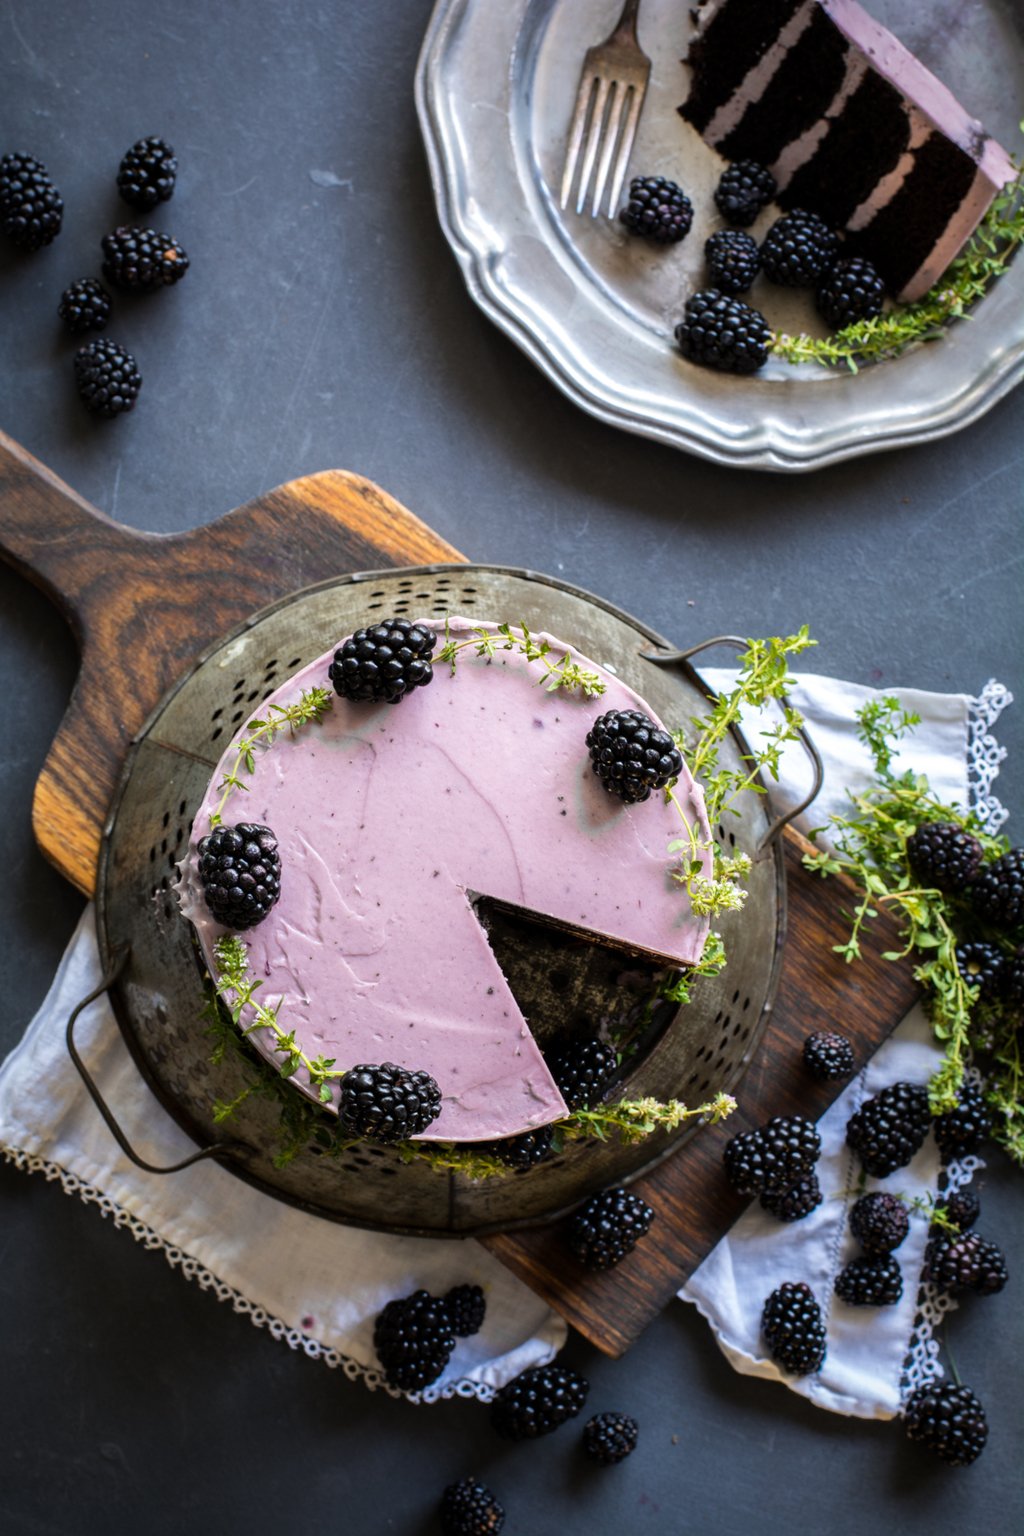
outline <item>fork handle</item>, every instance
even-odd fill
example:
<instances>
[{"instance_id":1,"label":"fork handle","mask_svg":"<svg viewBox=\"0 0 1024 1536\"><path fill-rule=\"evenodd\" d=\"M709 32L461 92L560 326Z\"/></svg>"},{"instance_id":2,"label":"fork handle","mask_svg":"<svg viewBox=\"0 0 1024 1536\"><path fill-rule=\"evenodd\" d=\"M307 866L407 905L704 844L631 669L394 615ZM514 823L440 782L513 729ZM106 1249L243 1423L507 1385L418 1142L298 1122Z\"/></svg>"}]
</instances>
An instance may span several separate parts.
<instances>
[{"instance_id":1,"label":"fork handle","mask_svg":"<svg viewBox=\"0 0 1024 1536\"><path fill-rule=\"evenodd\" d=\"M637 18L640 4L640 0L625 0L622 12L609 41L614 40L624 42L637 42Z\"/></svg>"}]
</instances>

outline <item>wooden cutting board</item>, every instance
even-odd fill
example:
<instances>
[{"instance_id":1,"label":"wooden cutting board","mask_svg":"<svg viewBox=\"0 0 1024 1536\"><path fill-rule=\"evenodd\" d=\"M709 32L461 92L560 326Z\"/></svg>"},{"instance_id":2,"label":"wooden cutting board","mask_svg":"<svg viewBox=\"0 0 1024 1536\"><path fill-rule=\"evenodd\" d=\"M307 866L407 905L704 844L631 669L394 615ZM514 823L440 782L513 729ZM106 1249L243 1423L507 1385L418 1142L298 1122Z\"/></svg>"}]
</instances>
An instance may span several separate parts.
<instances>
[{"instance_id":1,"label":"wooden cutting board","mask_svg":"<svg viewBox=\"0 0 1024 1536\"><path fill-rule=\"evenodd\" d=\"M50 596L67 619L81 649L81 667L72 698L39 777L33 803L33 829L43 852L83 894L93 895L104 820L129 744L164 694L201 653L255 611L310 584L353 571L460 562L464 557L373 483L353 474L332 470L288 483L205 526L174 535L143 534L110 520L0 432L0 553ZM850 971L830 949L844 933L842 884L813 880L801 866L802 839L786 829L789 923L779 994L763 1043L739 1090L742 1109L721 1127L705 1129L634 1187L659 1213L650 1237L617 1270L589 1276L568 1255L558 1229L540 1229L487 1239L493 1252L603 1351L620 1355L661 1310L746 1204L730 1191L721 1173L721 1147L735 1131L780 1113L822 1114L838 1090L812 1083L799 1064L801 1041L813 1028L836 1023L854 1040L860 1062L869 1058L916 996L909 968L880 960L881 950L896 947L891 919L875 923L866 958Z\"/></svg>"},{"instance_id":2,"label":"wooden cutting board","mask_svg":"<svg viewBox=\"0 0 1024 1536\"><path fill-rule=\"evenodd\" d=\"M464 557L372 482L338 470L294 480L205 526L172 535L141 533L110 520L0 431L0 553L51 597L72 627L82 655L79 676L65 716L43 766L34 794L33 828L42 852L84 894L93 895L103 822L130 743L167 690L208 647L265 605L331 576L355 571L462 561Z\"/></svg>"}]
</instances>

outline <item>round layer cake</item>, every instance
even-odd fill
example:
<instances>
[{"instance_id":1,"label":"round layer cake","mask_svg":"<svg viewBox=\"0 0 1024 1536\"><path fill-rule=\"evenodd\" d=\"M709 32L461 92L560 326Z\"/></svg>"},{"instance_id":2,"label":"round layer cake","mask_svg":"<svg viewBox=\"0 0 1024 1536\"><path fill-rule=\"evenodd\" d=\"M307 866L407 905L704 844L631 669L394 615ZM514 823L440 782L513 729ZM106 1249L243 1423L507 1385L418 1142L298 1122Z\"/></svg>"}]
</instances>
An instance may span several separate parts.
<instances>
[{"instance_id":1,"label":"round layer cake","mask_svg":"<svg viewBox=\"0 0 1024 1536\"><path fill-rule=\"evenodd\" d=\"M239 1024L259 1051L280 1068L288 1059L281 1034L303 1058L333 1064L317 1083L300 1064L290 1081L336 1111L342 1073L359 1064L388 1062L433 1077L441 1092L441 1110L420 1140L485 1142L536 1129L566 1115L566 1106L486 937L474 905L482 898L583 937L674 966L692 965L702 955L709 919L694 914L668 845L683 836L682 815L696 833L704 872L710 874L710 836L702 795L684 765L669 800L659 792L630 805L608 792L592 770L586 739L595 721L608 711L640 711L664 728L645 702L607 670L550 636L531 636L532 656L489 624L451 617L447 639L459 649L453 667L435 662L432 679L393 704L350 701L330 689L333 648L280 685L260 709L259 720L278 718L314 689L331 690L328 708L317 721L267 737L247 726L218 763L195 818L177 892L213 977L220 975L215 945L228 931L210 912L199 875L199 845L218 821L271 828L281 857L280 896L264 919L242 933L250 977L261 984L254 998L274 1010L278 1032L259 1026L252 1003L242 1009ZM600 693L550 687L564 658L597 677ZM492 637L493 655L477 653L482 637ZM256 738L247 757L238 747L247 737Z\"/></svg>"}]
</instances>

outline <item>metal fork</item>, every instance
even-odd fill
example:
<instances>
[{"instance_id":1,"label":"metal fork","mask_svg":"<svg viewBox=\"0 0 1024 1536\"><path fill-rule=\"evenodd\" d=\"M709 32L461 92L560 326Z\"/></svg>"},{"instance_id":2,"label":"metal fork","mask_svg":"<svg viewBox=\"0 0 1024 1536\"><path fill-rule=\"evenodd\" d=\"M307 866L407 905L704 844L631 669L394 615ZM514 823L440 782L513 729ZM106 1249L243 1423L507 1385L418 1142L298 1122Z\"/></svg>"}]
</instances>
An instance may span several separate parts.
<instances>
[{"instance_id":1,"label":"metal fork","mask_svg":"<svg viewBox=\"0 0 1024 1536\"><path fill-rule=\"evenodd\" d=\"M582 153L582 161L577 190L576 212L582 214L593 175L592 216L597 216L609 174L608 214L615 214L650 75L651 62L638 45L636 26L640 0L626 0L621 16L607 40L589 49L584 60L569 136L560 194L560 207L567 207Z\"/></svg>"}]
</instances>

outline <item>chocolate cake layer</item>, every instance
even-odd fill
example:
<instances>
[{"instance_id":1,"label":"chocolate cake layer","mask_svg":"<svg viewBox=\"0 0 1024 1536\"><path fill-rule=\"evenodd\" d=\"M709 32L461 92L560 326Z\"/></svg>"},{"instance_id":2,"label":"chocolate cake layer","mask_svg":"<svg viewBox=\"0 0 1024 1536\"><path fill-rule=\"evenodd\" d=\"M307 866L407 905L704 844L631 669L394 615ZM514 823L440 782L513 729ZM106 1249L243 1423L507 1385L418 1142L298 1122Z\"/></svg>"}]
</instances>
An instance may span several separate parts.
<instances>
[{"instance_id":1,"label":"chocolate cake layer","mask_svg":"<svg viewBox=\"0 0 1024 1536\"><path fill-rule=\"evenodd\" d=\"M975 229L997 192L1017 175L1012 160L927 69L853 0L779 0L753 5L750 0L702 0L692 14L696 31L687 58L692 87L680 111L726 159L753 158L772 169L783 208L808 207L851 236L851 245L872 255L891 291L904 301L919 297L935 283Z\"/></svg>"}]
</instances>

